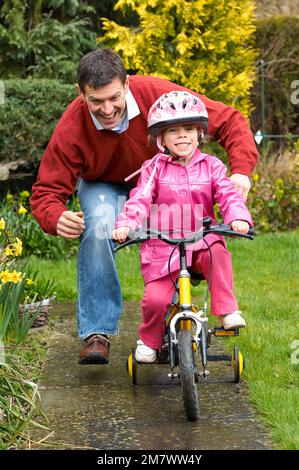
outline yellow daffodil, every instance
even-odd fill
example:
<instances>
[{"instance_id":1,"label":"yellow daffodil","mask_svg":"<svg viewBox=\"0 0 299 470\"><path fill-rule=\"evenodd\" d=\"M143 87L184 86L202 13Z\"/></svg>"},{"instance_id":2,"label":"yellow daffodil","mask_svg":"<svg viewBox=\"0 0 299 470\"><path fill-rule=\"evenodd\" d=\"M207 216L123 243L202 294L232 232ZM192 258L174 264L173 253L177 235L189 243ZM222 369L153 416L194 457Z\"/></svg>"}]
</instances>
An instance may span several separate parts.
<instances>
[{"instance_id":1,"label":"yellow daffodil","mask_svg":"<svg viewBox=\"0 0 299 470\"><path fill-rule=\"evenodd\" d=\"M18 238L16 238L16 242L13 244L14 250L15 257L16 256L20 256L22 253L22 241Z\"/></svg>"},{"instance_id":2,"label":"yellow daffodil","mask_svg":"<svg viewBox=\"0 0 299 470\"><path fill-rule=\"evenodd\" d=\"M27 213L27 209L22 205L21 204L18 210L18 214L23 215L21 214L25 214Z\"/></svg>"},{"instance_id":3,"label":"yellow daffodil","mask_svg":"<svg viewBox=\"0 0 299 470\"><path fill-rule=\"evenodd\" d=\"M29 286L35 283L31 278L27 278L26 280L26 284Z\"/></svg>"},{"instance_id":4,"label":"yellow daffodil","mask_svg":"<svg viewBox=\"0 0 299 470\"><path fill-rule=\"evenodd\" d=\"M2 218L0 218L0 230L4 230L5 228L5 220Z\"/></svg>"},{"instance_id":5,"label":"yellow daffodil","mask_svg":"<svg viewBox=\"0 0 299 470\"><path fill-rule=\"evenodd\" d=\"M8 256L13 256L15 255L15 251L13 247L13 245L7 245L5 249L5 255Z\"/></svg>"},{"instance_id":6,"label":"yellow daffodil","mask_svg":"<svg viewBox=\"0 0 299 470\"><path fill-rule=\"evenodd\" d=\"M10 282L17 283L21 281L22 279L22 272L16 272L16 270L14 270L14 271L10 273Z\"/></svg>"},{"instance_id":7,"label":"yellow daffodil","mask_svg":"<svg viewBox=\"0 0 299 470\"><path fill-rule=\"evenodd\" d=\"M10 272L7 270L0 272L0 279L2 283L5 283L10 282Z\"/></svg>"},{"instance_id":8,"label":"yellow daffodil","mask_svg":"<svg viewBox=\"0 0 299 470\"><path fill-rule=\"evenodd\" d=\"M20 192L20 196L22 199L26 199L30 197L30 192L25 190Z\"/></svg>"},{"instance_id":9,"label":"yellow daffodil","mask_svg":"<svg viewBox=\"0 0 299 470\"><path fill-rule=\"evenodd\" d=\"M3 284L6 283L12 282L13 283L17 283L21 281L22 279L22 272L18 272L15 270L11 272L11 271L6 270L1 272L0 273L0 279Z\"/></svg>"}]
</instances>

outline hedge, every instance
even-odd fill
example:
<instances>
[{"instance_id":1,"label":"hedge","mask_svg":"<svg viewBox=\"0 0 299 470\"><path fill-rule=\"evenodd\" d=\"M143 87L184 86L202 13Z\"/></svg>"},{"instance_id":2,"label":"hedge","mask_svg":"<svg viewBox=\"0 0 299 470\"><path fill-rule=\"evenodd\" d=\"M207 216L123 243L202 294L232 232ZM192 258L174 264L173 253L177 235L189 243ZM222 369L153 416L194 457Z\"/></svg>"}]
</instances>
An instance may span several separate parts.
<instances>
[{"instance_id":1,"label":"hedge","mask_svg":"<svg viewBox=\"0 0 299 470\"><path fill-rule=\"evenodd\" d=\"M29 79L25 80L10 80L4 81L4 104L0 104L0 164L4 162L10 162L18 160L25 160L33 169L40 160L56 125L64 110L76 96L77 93L74 85L63 84L56 80L36 79Z\"/></svg>"},{"instance_id":2,"label":"hedge","mask_svg":"<svg viewBox=\"0 0 299 470\"><path fill-rule=\"evenodd\" d=\"M248 201L248 207L251 212L257 230L265 232L274 231L283 231L289 229L296 229L299 225L299 145L297 144L293 151L286 150L280 155L272 155L262 158L258 164L256 169L252 176L252 188L249 194Z\"/></svg>"}]
</instances>

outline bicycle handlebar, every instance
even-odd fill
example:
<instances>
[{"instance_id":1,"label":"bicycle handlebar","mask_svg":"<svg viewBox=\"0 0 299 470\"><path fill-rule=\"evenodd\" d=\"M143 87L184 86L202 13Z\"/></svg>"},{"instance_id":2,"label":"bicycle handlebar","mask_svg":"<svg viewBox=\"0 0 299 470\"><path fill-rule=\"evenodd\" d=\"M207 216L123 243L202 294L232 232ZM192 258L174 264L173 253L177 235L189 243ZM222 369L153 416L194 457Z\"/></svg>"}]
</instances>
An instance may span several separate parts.
<instances>
[{"instance_id":1,"label":"bicycle handlebar","mask_svg":"<svg viewBox=\"0 0 299 470\"><path fill-rule=\"evenodd\" d=\"M227 236L245 238L253 240L254 236L254 229L252 226L249 230L247 234L243 234L238 232L232 231L230 225L225 224L211 225L211 219L206 217L203 221L203 230L195 233L191 233L190 236L185 237L178 239L168 237L165 233L157 231L158 230L149 229L143 232L138 232L138 237L136 238L136 232L129 232L130 240L124 242L113 248L113 252L116 253L121 249L131 245L141 243L152 238L156 238L160 239L166 243L173 245L177 245L184 240L184 243L189 244L195 243L210 233L215 233L220 235Z\"/></svg>"}]
</instances>

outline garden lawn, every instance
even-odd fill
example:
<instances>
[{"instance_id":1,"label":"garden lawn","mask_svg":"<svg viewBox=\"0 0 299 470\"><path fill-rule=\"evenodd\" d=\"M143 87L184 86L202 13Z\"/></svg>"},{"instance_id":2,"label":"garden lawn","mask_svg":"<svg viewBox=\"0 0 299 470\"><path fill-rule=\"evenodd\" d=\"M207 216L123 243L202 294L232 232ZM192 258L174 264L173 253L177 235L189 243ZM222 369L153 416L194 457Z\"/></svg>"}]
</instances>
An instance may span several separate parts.
<instances>
[{"instance_id":1,"label":"garden lawn","mask_svg":"<svg viewBox=\"0 0 299 470\"><path fill-rule=\"evenodd\" d=\"M244 312L248 326L236 340L246 359L246 367L244 379L248 384L250 398L257 406L263 418L270 428L272 436L278 447L286 449L299 449L299 322L298 318L299 302L298 280L299 276L298 250L299 246L299 231L260 235L253 241L236 239L229 240L228 245L233 257L235 289L240 309ZM59 300L68 300L76 298L75 260L48 261L31 258L30 263L34 268L38 268L45 278L55 279L57 285L57 295ZM125 249L117 254L117 262L125 301L141 299L143 291L143 282L140 274L138 249L136 248ZM193 295L200 308L204 293L204 282L197 288L193 288ZM233 340L228 346L232 348Z\"/></svg>"},{"instance_id":2,"label":"garden lawn","mask_svg":"<svg viewBox=\"0 0 299 470\"><path fill-rule=\"evenodd\" d=\"M35 272L38 271L38 277L43 285L50 280L55 282L54 291L55 295L59 301L71 301L76 300L77 294L76 265L76 258L63 258L60 260L55 260L43 259L36 256L32 256L28 258L28 265L29 271Z\"/></svg>"}]
</instances>

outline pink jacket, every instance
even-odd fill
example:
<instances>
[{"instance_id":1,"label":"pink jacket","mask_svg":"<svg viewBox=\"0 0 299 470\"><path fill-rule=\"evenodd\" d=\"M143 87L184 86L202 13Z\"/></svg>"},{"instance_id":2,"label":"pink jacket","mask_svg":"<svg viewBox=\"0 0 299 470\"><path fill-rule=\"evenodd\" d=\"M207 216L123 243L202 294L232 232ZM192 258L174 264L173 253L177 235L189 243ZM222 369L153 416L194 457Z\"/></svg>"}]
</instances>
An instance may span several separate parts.
<instances>
[{"instance_id":1,"label":"pink jacket","mask_svg":"<svg viewBox=\"0 0 299 470\"><path fill-rule=\"evenodd\" d=\"M176 161L168 161L169 156L159 153L152 159L143 164L137 186L130 192L130 198L124 206L116 221L116 227L127 226L134 230L140 229L143 225L166 232L176 230L174 234L168 234L174 238L179 238L200 229L200 221L203 217L210 216L215 223L215 217L213 206L217 202L225 224L229 224L235 220L243 220L252 225L252 219L243 199L237 192L232 182L226 175L227 168L219 159L214 156L202 153L197 149L189 165L183 165ZM168 274L168 264L169 256L174 247L158 239L151 239L140 244L141 269L145 283L152 281ZM192 266L192 251L207 248L205 241L201 240L195 244L187 245L187 265ZM172 272L179 269L179 253L176 249L172 257L171 268ZM224 237L214 234L209 234L204 239L210 244L216 241L220 241L225 245Z\"/></svg>"}]
</instances>

